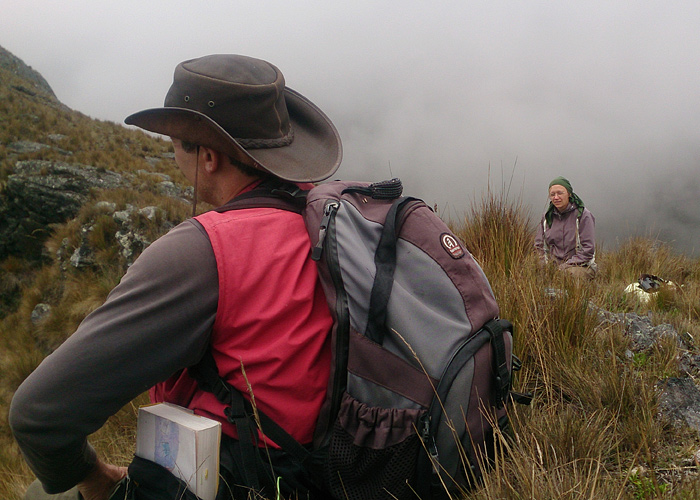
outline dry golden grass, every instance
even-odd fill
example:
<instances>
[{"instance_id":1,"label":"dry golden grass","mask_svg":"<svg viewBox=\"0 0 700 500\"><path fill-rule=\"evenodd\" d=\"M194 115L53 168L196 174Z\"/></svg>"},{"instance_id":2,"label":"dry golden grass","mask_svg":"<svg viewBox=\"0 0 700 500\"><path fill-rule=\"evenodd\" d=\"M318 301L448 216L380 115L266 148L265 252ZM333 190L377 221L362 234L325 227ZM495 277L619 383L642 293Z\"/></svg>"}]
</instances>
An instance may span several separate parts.
<instances>
[{"instance_id":1,"label":"dry golden grass","mask_svg":"<svg viewBox=\"0 0 700 500\"><path fill-rule=\"evenodd\" d=\"M629 342L620 324L600 324L591 303L613 312L651 313L655 323L669 323L689 338L691 354L697 354L700 335L700 260L674 253L667 245L649 238L632 238L613 250L598 249L599 276L592 282L579 282L550 269L539 269L533 250L533 226L530 215L502 189L499 193L490 190L469 209L455 229L486 272L504 316L515 324L515 349L525 366L516 376L516 390L532 390L536 395L531 407L511 407L512 434L499 437L504 454L498 456L494 470L485 477L483 486L464 495L473 499L605 499L700 498L700 482L692 456L700 447L697 433L677 429L657 417L656 382L677 373L678 345L664 341L643 355L628 357ZM61 268L56 261L38 265L11 257L0 264L0 499L19 500L33 476L22 460L7 424L7 410L13 392L40 361L74 331L81 319L101 303L126 270L127 263L114 248L114 221L89 203L73 221L57 226L45 247L54 257L62 246L68 255L81 244L81 226L88 221L94 222L89 242L97 248L96 265L89 269ZM170 151L171 144L108 122L98 122L64 107L48 94L29 95L12 89L24 83L7 71L0 78L0 194L16 161L27 159L63 160L136 175L137 189L95 193L94 201L108 201L123 209L128 205L161 207L168 221L176 222L190 215L188 205L157 195L157 178L137 171L166 173L180 185L184 180L172 161L154 161ZM135 409L144 396L121 409L91 440L108 460L121 465L129 462L134 446ZM680 288L657 294L650 304L641 304L622 290L645 272L673 281ZM37 153L8 154L8 144L19 140L42 142L58 148ZM152 242L163 229L159 222L142 218L136 222ZM31 314L38 303L50 304L52 313L43 323L31 323Z\"/></svg>"},{"instance_id":2,"label":"dry golden grass","mask_svg":"<svg viewBox=\"0 0 700 500\"><path fill-rule=\"evenodd\" d=\"M695 432L674 430L657 415L656 382L679 373L675 362L680 348L673 342L661 342L648 353L630 358L626 355L629 343L620 324L600 324L591 303L615 312L652 313L655 323L669 323L697 338L699 296L697 282L700 261L676 254L658 241L634 238L613 252L598 251L601 274L592 282L580 282L552 269L539 269L533 254L529 221L519 212L519 204L488 193L481 204L472 209L460 233L485 268L501 308L501 316L514 320L516 353L524 360L524 369L516 377L516 389L532 390L536 396L531 407L512 407L513 436L501 439L508 453L497 461L496 470L487 476L483 487L466 495L473 499L568 498L692 498L699 491L696 466L692 465L692 456L700 447L700 440ZM650 304L642 305L622 291L644 273L655 274L684 287L658 294Z\"/></svg>"},{"instance_id":3,"label":"dry golden grass","mask_svg":"<svg viewBox=\"0 0 700 500\"><path fill-rule=\"evenodd\" d=\"M600 275L592 282L581 282L550 269L540 269L533 254L531 223L517 204L488 193L482 206L474 205L458 232L485 270L501 307L501 315L514 322L516 352L524 362L524 369L516 376L516 389L535 392L532 407L511 407L512 435L501 438L505 453L497 459L494 471L487 475L483 486L464 495L474 499L559 498L692 498L699 490L693 467L680 468L700 446L697 434L674 430L657 417L656 382L677 373L675 362L678 346L667 341L643 356L630 358L626 354L629 344L620 324L599 324L592 302L615 312L651 312L657 322L670 322L695 336L698 332L698 318L700 262L671 252L668 248L653 241L635 239L610 252L599 251ZM2 336L2 404L6 409L13 390L44 356L72 332L82 318L100 304L125 270L124 263L107 256L94 270L61 273L54 264L37 270L31 283L22 283L22 300L17 309L0 323L2 330L13 334ZM134 450L135 401L110 420L92 439L102 454L116 463L126 464ZM0 482L0 497L16 500L32 476L22 462L4 421L0 450L0 476L13 479ZM646 306L627 298L621 290L644 272L656 274L683 285L682 292L663 294ZM65 238L76 246L80 221L93 217L99 227L92 243L109 248L111 223L87 207L75 221L58 228L47 245L55 252ZM32 325L27 316L38 302L52 303L53 315L40 326ZM139 194L116 191L109 200L121 206L138 201ZM22 271L22 266L12 261L4 263L7 269ZM186 216L187 207L173 206L179 217ZM140 205L159 202L153 197Z\"/></svg>"}]
</instances>

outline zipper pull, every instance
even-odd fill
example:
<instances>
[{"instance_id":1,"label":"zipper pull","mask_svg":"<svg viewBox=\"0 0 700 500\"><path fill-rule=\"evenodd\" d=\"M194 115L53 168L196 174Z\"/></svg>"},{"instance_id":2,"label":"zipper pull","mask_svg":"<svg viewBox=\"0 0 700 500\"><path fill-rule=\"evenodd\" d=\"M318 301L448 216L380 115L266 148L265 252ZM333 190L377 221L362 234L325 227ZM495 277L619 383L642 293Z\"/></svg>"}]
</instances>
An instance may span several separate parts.
<instances>
[{"instance_id":1,"label":"zipper pull","mask_svg":"<svg viewBox=\"0 0 700 500\"><path fill-rule=\"evenodd\" d=\"M433 468L433 472L436 473L437 471L437 466L439 463L439 455L436 444L435 439L431 436L430 427L430 423L431 419L429 415L426 414L421 420L422 420L421 438L425 444L428 453L430 457Z\"/></svg>"},{"instance_id":2,"label":"zipper pull","mask_svg":"<svg viewBox=\"0 0 700 500\"><path fill-rule=\"evenodd\" d=\"M321 257L323 250L325 239L330 221L339 208L339 202L329 202L324 208L324 214L320 224L318 242L313 249L311 257L313 261L319 261Z\"/></svg>"}]
</instances>

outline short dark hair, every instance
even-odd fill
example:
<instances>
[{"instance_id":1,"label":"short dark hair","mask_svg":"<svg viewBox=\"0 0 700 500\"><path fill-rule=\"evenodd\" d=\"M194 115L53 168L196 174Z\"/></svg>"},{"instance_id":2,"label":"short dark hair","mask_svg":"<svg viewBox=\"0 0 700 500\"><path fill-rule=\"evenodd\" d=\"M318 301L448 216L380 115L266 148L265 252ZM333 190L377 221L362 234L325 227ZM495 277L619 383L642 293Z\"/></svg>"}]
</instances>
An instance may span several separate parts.
<instances>
[{"instance_id":1,"label":"short dark hair","mask_svg":"<svg viewBox=\"0 0 700 500\"><path fill-rule=\"evenodd\" d=\"M270 176L271 174L246 164L237 159L230 156L226 156L233 166L246 175L257 178L264 178ZM191 153L195 152L198 146L197 144L185 141L181 141L182 149L187 153Z\"/></svg>"}]
</instances>

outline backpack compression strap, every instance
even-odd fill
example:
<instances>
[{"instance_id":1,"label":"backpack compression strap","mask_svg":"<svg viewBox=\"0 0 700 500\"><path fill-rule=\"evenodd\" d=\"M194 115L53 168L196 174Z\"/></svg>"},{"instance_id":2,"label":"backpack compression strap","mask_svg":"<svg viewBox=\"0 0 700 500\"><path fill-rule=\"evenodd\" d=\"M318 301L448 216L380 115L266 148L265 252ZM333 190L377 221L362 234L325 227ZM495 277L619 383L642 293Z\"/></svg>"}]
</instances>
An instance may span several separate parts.
<instances>
[{"instance_id":1,"label":"backpack compression strap","mask_svg":"<svg viewBox=\"0 0 700 500\"><path fill-rule=\"evenodd\" d=\"M512 332L513 327L511 323L506 320L501 319L499 320L492 320L486 323L482 328L489 333L494 354L494 362L496 374L495 381L497 386L496 391L497 396L496 403L496 408L502 408L507 399L511 386L511 376L508 369L505 342L503 338L505 330Z\"/></svg>"},{"instance_id":2,"label":"backpack compression strap","mask_svg":"<svg viewBox=\"0 0 700 500\"><path fill-rule=\"evenodd\" d=\"M381 345L388 331L386 325L388 304L394 281L394 275L397 263L397 242L401 215L411 202L420 201L415 198L407 197L399 199L394 202L387 213L381 236L374 257L376 272L371 292L367 326L365 334L368 338Z\"/></svg>"}]
</instances>

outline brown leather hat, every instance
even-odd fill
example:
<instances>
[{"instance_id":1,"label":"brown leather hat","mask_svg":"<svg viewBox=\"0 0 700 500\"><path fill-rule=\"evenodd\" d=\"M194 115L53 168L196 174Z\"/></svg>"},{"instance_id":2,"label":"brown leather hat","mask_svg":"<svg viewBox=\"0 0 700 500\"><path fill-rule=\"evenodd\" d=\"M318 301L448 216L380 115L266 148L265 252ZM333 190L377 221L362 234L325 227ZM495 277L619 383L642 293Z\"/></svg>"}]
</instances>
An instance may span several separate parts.
<instances>
[{"instance_id":1,"label":"brown leather hat","mask_svg":"<svg viewBox=\"0 0 700 500\"><path fill-rule=\"evenodd\" d=\"M268 62L240 55L210 55L180 63L175 70L173 83L166 96L164 107L149 109L128 116L124 122L143 129L214 149L245 163L286 180L300 182L313 182L329 178L339 167L342 156L342 146L338 132L328 117L310 101L285 85L284 78L278 68Z\"/></svg>"}]
</instances>

